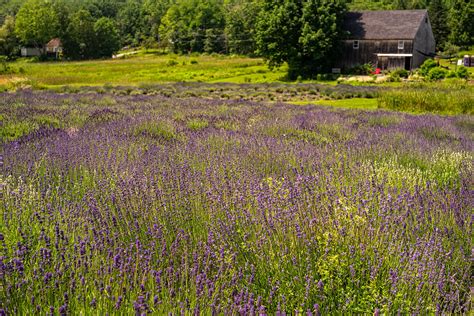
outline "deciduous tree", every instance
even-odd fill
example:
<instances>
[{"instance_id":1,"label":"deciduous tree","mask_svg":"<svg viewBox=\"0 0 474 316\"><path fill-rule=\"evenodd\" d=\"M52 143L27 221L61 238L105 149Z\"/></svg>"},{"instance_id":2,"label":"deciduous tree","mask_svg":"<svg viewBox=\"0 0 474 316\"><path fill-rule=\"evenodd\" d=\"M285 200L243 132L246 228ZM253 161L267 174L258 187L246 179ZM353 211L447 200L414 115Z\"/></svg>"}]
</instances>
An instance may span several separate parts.
<instances>
[{"instance_id":1,"label":"deciduous tree","mask_svg":"<svg viewBox=\"0 0 474 316\"><path fill-rule=\"evenodd\" d=\"M95 41L97 44L95 52L95 57L111 57L114 53L118 51L120 47L120 42L118 32L116 27L114 21L108 18L103 17L96 21L94 25Z\"/></svg>"},{"instance_id":2,"label":"deciduous tree","mask_svg":"<svg viewBox=\"0 0 474 316\"><path fill-rule=\"evenodd\" d=\"M451 33L449 37L450 42L457 45L462 46L466 46L474 44L474 2L471 0L453 0L453 4L450 13L449 24L451 29Z\"/></svg>"},{"instance_id":3,"label":"deciduous tree","mask_svg":"<svg viewBox=\"0 0 474 316\"><path fill-rule=\"evenodd\" d=\"M28 0L20 9L16 17L15 32L20 40L25 45L32 45L40 49L44 55L46 53L45 46L49 40L58 36L60 24L59 19L54 7L53 2L41 0Z\"/></svg>"},{"instance_id":4,"label":"deciduous tree","mask_svg":"<svg viewBox=\"0 0 474 316\"><path fill-rule=\"evenodd\" d=\"M289 77L293 79L298 76L309 77L321 71L331 63L337 51L338 41L343 38L342 20L346 7L344 1L332 0L308 0L304 1L296 0L265 0L259 19L256 32L258 49L258 53L267 59L270 67L275 67L287 62L289 67Z\"/></svg>"},{"instance_id":5,"label":"deciduous tree","mask_svg":"<svg viewBox=\"0 0 474 316\"><path fill-rule=\"evenodd\" d=\"M94 19L89 11L82 9L72 15L66 34L63 40L64 51L65 57L76 59L84 59L93 57L95 55L96 41L94 27Z\"/></svg>"},{"instance_id":6,"label":"deciduous tree","mask_svg":"<svg viewBox=\"0 0 474 316\"><path fill-rule=\"evenodd\" d=\"M9 16L5 19L2 27L0 29L0 55L4 55L9 59L14 59L18 53L18 45L19 47L18 39L15 34L15 22L13 17Z\"/></svg>"}]
</instances>

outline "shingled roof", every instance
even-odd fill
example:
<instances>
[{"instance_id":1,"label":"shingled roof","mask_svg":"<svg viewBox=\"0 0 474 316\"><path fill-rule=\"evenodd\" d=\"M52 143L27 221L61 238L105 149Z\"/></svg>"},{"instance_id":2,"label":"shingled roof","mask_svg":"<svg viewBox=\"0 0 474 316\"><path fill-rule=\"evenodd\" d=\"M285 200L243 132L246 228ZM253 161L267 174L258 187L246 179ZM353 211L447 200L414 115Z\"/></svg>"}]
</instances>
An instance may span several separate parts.
<instances>
[{"instance_id":1,"label":"shingled roof","mask_svg":"<svg viewBox=\"0 0 474 316\"><path fill-rule=\"evenodd\" d=\"M401 39L414 39L421 24L427 15L427 10L391 10L389 11L370 11L348 12L345 17L344 22L344 29L350 33L349 39L368 40Z\"/></svg>"}]
</instances>

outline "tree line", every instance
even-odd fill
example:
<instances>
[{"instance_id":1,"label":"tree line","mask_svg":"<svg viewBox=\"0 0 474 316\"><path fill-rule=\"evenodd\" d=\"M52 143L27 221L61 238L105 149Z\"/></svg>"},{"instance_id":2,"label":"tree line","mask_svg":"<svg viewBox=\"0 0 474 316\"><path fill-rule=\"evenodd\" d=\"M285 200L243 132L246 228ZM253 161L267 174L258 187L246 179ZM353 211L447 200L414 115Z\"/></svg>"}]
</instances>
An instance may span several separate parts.
<instances>
[{"instance_id":1,"label":"tree line","mask_svg":"<svg viewBox=\"0 0 474 316\"><path fill-rule=\"evenodd\" d=\"M52 38L59 37L63 42L65 58L74 59L98 58L111 55L123 46L139 46L163 48L178 53L213 53L259 55L267 58L273 67L285 62L296 69L308 67L308 62L316 62L320 65L332 55L336 41L344 36L340 28L343 15L347 10L376 9L428 9L439 50L443 50L451 45L466 46L474 44L474 29L472 25L474 18L474 2L470 0L380 0L376 1L362 0L26 0L0 0L0 55L16 56L19 45L30 45L44 50L44 45ZM310 72L315 69L303 69Z\"/></svg>"}]
</instances>

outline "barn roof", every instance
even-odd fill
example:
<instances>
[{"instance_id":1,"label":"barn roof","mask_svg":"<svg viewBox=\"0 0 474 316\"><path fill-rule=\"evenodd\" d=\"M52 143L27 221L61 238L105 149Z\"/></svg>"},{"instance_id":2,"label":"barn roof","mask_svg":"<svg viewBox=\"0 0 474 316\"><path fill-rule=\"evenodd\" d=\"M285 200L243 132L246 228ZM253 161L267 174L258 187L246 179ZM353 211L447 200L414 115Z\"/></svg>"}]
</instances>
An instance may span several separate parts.
<instances>
[{"instance_id":1,"label":"barn roof","mask_svg":"<svg viewBox=\"0 0 474 316\"><path fill-rule=\"evenodd\" d=\"M349 38L352 39L368 40L401 39L414 39L421 24L427 14L427 10L391 10L387 11L370 11L348 12L344 19L344 29L350 33Z\"/></svg>"}]
</instances>

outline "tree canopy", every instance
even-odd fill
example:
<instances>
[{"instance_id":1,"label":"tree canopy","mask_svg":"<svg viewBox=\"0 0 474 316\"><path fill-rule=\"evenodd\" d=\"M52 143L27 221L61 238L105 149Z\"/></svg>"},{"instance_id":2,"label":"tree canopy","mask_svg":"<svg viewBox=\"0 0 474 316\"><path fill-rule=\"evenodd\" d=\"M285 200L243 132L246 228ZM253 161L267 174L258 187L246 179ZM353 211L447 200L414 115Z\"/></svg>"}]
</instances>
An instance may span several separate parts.
<instances>
[{"instance_id":1,"label":"tree canopy","mask_svg":"<svg viewBox=\"0 0 474 316\"><path fill-rule=\"evenodd\" d=\"M456 45L462 48L473 44L474 1L470 0L271 0L26 0L0 0L0 54L14 57L19 45L36 46L44 51L45 44L54 37L59 37L63 42L65 58L78 59L108 57L123 46L138 46L162 48L179 53L222 53L259 55L267 59L272 68L288 62L291 76L312 74L325 68L337 54L337 42L345 36L340 30L342 16L346 10L428 9L439 51Z\"/></svg>"},{"instance_id":2,"label":"tree canopy","mask_svg":"<svg viewBox=\"0 0 474 316\"><path fill-rule=\"evenodd\" d=\"M289 66L289 77L293 78L298 75L307 76L317 73L329 65L337 52L338 42L343 36L341 22L346 8L343 1L325 0L308 0L304 1L294 0L266 0L263 5L256 32L258 53L267 59L271 67L280 66L283 62L287 62Z\"/></svg>"},{"instance_id":3,"label":"tree canopy","mask_svg":"<svg viewBox=\"0 0 474 316\"><path fill-rule=\"evenodd\" d=\"M7 16L5 19L3 26L0 27L0 55L4 55L9 59L13 59L18 52L18 40L15 34L15 22L13 17Z\"/></svg>"},{"instance_id":4,"label":"tree canopy","mask_svg":"<svg viewBox=\"0 0 474 316\"><path fill-rule=\"evenodd\" d=\"M20 40L25 44L33 45L38 48L44 49L47 42L58 35L60 26L58 16L52 2L40 0L28 0L20 9L16 17L15 32Z\"/></svg>"}]
</instances>

